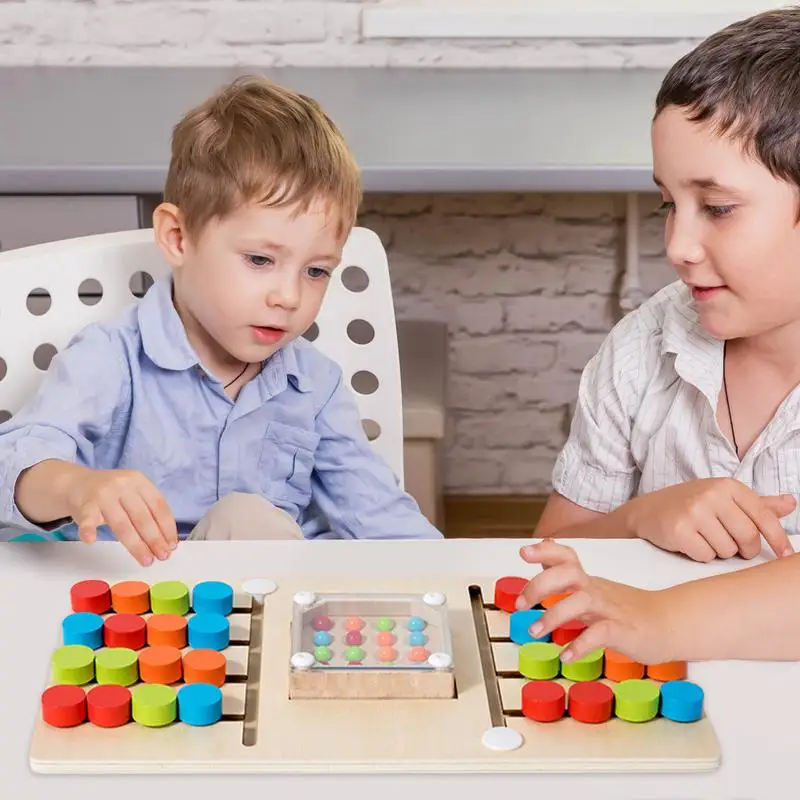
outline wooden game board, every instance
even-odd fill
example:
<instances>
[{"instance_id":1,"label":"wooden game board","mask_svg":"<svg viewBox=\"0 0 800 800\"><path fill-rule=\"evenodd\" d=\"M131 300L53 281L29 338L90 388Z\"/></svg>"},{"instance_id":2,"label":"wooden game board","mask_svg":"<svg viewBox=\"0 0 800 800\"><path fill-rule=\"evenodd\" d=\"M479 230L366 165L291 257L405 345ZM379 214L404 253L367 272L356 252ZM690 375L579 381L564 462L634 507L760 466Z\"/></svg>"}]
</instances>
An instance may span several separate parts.
<instances>
[{"instance_id":1,"label":"wooden game board","mask_svg":"<svg viewBox=\"0 0 800 800\"><path fill-rule=\"evenodd\" d=\"M508 640L508 616L492 606L495 577L431 584L431 580L375 581L307 580L297 576L270 575L278 589L260 599L243 592L244 581L220 577L236 590L230 632L238 643L227 649L229 675L236 681L223 686L223 718L212 726L196 727L179 722L158 729L132 723L106 730L87 723L71 728L53 728L38 718L31 739L30 762L33 771L53 773L240 772L322 773L329 772L681 772L714 770L722 755L709 717L685 724L662 718L635 724L614 718L593 726L566 717L550 723L539 723L520 715L520 687L527 681L517 673L516 644ZM290 699L291 623L296 592L318 593L441 593L446 595L456 695L448 699ZM486 730L492 727L506 727L522 734L522 746L506 751L488 749L481 741ZM67 599L61 616L70 613Z\"/></svg>"}]
</instances>

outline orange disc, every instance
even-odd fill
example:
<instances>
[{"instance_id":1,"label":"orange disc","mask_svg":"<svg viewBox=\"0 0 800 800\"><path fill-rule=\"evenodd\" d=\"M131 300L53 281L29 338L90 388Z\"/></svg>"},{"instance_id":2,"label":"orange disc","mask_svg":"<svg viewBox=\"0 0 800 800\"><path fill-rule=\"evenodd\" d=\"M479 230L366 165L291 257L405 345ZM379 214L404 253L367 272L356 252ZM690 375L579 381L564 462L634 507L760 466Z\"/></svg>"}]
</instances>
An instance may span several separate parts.
<instances>
[{"instance_id":1,"label":"orange disc","mask_svg":"<svg viewBox=\"0 0 800 800\"><path fill-rule=\"evenodd\" d=\"M541 600L540 603L543 608L548 609L554 605L558 602L568 597L571 593L562 593L549 596Z\"/></svg>"},{"instance_id":2,"label":"orange disc","mask_svg":"<svg viewBox=\"0 0 800 800\"><path fill-rule=\"evenodd\" d=\"M637 662L614 650L606 649L604 653L604 674L607 679L616 682L622 682L626 680L632 680L643 679L645 672L645 668L643 664Z\"/></svg>"},{"instance_id":3,"label":"orange disc","mask_svg":"<svg viewBox=\"0 0 800 800\"><path fill-rule=\"evenodd\" d=\"M153 614L147 621L147 641L150 646L168 646L181 649L187 646L187 619L179 614Z\"/></svg>"},{"instance_id":4,"label":"orange disc","mask_svg":"<svg viewBox=\"0 0 800 800\"><path fill-rule=\"evenodd\" d=\"M195 649L186 653L183 659L183 670L185 683L208 683L220 687L225 683L227 661L222 652L208 649Z\"/></svg>"},{"instance_id":5,"label":"orange disc","mask_svg":"<svg viewBox=\"0 0 800 800\"><path fill-rule=\"evenodd\" d=\"M179 681L182 676L182 668L181 653L177 648L168 646L152 646L146 648L139 653L139 669L140 677L143 682L168 685Z\"/></svg>"},{"instance_id":6,"label":"orange disc","mask_svg":"<svg viewBox=\"0 0 800 800\"><path fill-rule=\"evenodd\" d=\"M115 612L122 613L140 614L147 613L150 609L149 585L141 581L125 581L115 584L111 589L112 607Z\"/></svg>"},{"instance_id":7,"label":"orange disc","mask_svg":"<svg viewBox=\"0 0 800 800\"><path fill-rule=\"evenodd\" d=\"M675 661L647 666L647 676L652 679L657 681L666 682L674 680L686 680L688 669L686 661Z\"/></svg>"}]
</instances>

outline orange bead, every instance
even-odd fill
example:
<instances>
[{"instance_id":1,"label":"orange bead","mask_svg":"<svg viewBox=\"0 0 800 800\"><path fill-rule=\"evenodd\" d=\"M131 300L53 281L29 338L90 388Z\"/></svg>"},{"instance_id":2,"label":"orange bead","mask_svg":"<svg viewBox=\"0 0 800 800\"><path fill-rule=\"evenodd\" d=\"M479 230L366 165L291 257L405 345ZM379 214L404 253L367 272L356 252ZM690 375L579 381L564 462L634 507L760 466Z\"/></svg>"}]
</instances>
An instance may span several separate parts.
<instances>
[{"instance_id":1,"label":"orange bead","mask_svg":"<svg viewBox=\"0 0 800 800\"><path fill-rule=\"evenodd\" d=\"M394 648L390 647L382 647L378 650L377 657L381 662L392 662L396 660L398 656L397 652Z\"/></svg>"},{"instance_id":2,"label":"orange bead","mask_svg":"<svg viewBox=\"0 0 800 800\"><path fill-rule=\"evenodd\" d=\"M644 665L633 660L622 654L607 648L604 652L604 674L607 679L616 682L621 682L632 679L642 679L645 673L645 669Z\"/></svg>"},{"instance_id":3,"label":"orange bead","mask_svg":"<svg viewBox=\"0 0 800 800\"><path fill-rule=\"evenodd\" d=\"M150 610L149 584L141 581L122 581L111 587L112 609L118 613L143 614Z\"/></svg>"},{"instance_id":4,"label":"orange bead","mask_svg":"<svg viewBox=\"0 0 800 800\"><path fill-rule=\"evenodd\" d=\"M572 593L562 593L558 594L552 595L541 600L541 604L543 608L548 609L554 605L558 602L568 597Z\"/></svg>"},{"instance_id":5,"label":"orange bead","mask_svg":"<svg viewBox=\"0 0 800 800\"><path fill-rule=\"evenodd\" d=\"M139 655L139 667L140 677L143 682L168 685L180 680L182 676L182 662L180 650L176 648L167 646L151 646L141 651Z\"/></svg>"},{"instance_id":6,"label":"orange bead","mask_svg":"<svg viewBox=\"0 0 800 800\"><path fill-rule=\"evenodd\" d=\"M377 634L376 640L379 646L383 647L387 647L392 645L396 642L396 637L391 632L387 631L382 631Z\"/></svg>"},{"instance_id":7,"label":"orange bead","mask_svg":"<svg viewBox=\"0 0 800 800\"><path fill-rule=\"evenodd\" d=\"M666 662L647 666L647 676L652 679L657 681L666 682L674 680L685 680L688 673L688 664L684 661L676 661L672 662Z\"/></svg>"}]
</instances>

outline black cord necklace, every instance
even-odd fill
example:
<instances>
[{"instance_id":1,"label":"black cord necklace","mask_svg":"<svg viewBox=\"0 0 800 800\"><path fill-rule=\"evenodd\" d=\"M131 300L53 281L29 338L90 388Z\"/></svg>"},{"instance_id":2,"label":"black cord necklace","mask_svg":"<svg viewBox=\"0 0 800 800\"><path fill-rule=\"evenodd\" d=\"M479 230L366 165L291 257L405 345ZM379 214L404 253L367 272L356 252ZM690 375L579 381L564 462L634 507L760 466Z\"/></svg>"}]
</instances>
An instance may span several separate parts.
<instances>
[{"instance_id":1,"label":"black cord necklace","mask_svg":"<svg viewBox=\"0 0 800 800\"><path fill-rule=\"evenodd\" d=\"M249 363L246 363L244 367L240 373L232 380L228 383L224 385L224 389L228 388L239 380L246 372L250 365Z\"/></svg>"},{"instance_id":2,"label":"black cord necklace","mask_svg":"<svg viewBox=\"0 0 800 800\"><path fill-rule=\"evenodd\" d=\"M723 384L725 395L727 409L733 442L733 444L738 458L739 456L739 448L736 439L730 404L726 378L726 365L727 339L723 346Z\"/></svg>"}]
</instances>

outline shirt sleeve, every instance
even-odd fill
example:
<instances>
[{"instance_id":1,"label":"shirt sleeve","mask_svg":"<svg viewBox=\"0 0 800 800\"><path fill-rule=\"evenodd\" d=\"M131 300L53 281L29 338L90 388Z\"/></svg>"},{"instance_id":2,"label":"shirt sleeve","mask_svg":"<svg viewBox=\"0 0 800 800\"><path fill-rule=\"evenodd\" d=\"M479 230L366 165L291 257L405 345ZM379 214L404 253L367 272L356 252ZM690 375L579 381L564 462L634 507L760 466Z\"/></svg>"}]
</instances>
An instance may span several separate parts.
<instances>
[{"instance_id":1,"label":"shirt sleeve","mask_svg":"<svg viewBox=\"0 0 800 800\"><path fill-rule=\"evenodd\" d=\"M95 450L115 427L124 423L118 413L130 391L121 345L114 342L106 331L98 326L90 326L72 339L68 346L54 357L38 388L28 402L7 422L0 426L0 521L32 529L45 530L46 526L36 526L24 517L15 503L16 485L22 472L44 460L58 459L91 467L95 465Z\"/></svg>"},{"instance_id":2,"label":"shirt sleeve","mask_svg":"<svg viewBox=\"0 0 800 800\"><path fill-rule=\"evenodd\" d=\"M342 538L363 539L442 539L442 534L426 518L413 498L400 487L397 478L388 465L374 450L363 430L357 405L337 366L337 380L332 394L317 415L316 430L320 436L313 479L315 501L328 520L334 533Z\"/></svg>"},{"instance_id":3,"label":"shirt sleeve","mask_svg":"<svg viewBox=\"0 0 800 800\"><path fill-rule=\"evenodd\" d=\"M553 490L580 506L606 514L631 499L638 485L639 471L631 450L631 436L640 394L640 381L644 351L644 342L637 313L633 312L618 322L581 375L576 406L567 440L557 459L553 472Z\"/></svg>"}]
</instances>

